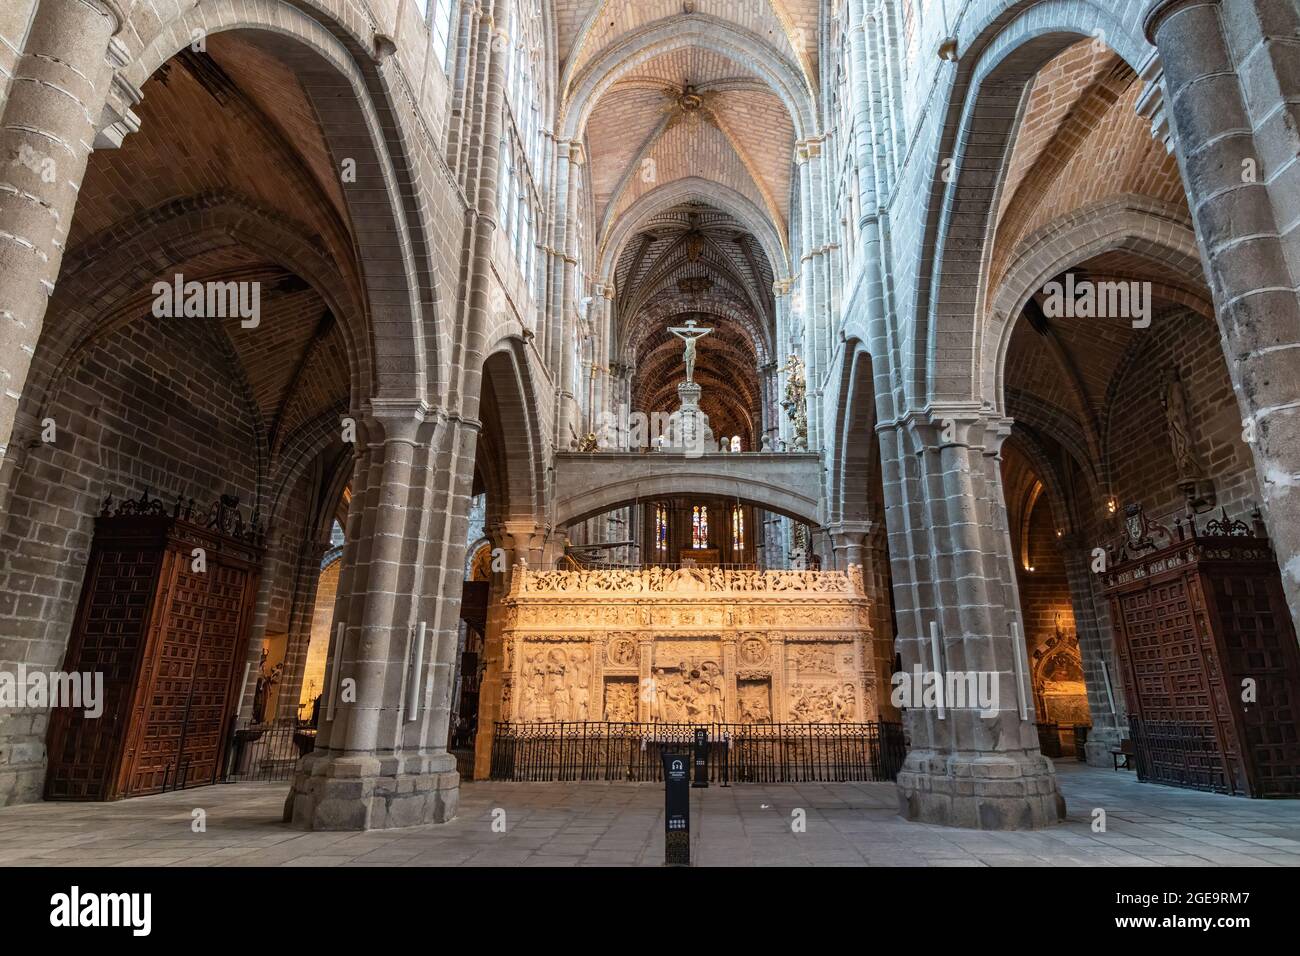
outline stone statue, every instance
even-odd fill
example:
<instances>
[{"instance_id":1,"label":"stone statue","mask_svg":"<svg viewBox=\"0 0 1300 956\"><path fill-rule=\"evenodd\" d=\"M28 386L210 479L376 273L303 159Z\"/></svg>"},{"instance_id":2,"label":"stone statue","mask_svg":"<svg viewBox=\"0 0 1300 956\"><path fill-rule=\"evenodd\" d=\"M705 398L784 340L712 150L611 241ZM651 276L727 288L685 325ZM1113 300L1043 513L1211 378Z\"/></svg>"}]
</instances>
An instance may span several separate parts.
<instances>
[{"instance_id":1,"label":"stone statue","mask_svg":"<svg viewBox=\"0 0 1300 956\"><path fill-rule=\"evenodd\" d=\"M1161 402L1164 409L1170 441L1178 476L1180 482L1199 480L1204 476L1194 451L1187 394L1177 369L1165 373Z\"/></svg>"},{"instance_id":2,"label":"stone statue","mask_svg":"<svg viewBox=\"0 0 1300 956\"><path fill-rule=\"evenodd\" d=\"M696 360L697 340L713 331L712 327L698 327L696 319L688 319L684 327L669 327L668 331L685 342L684 361L686 368L686 384L693 384L693 376Z\"/></svg>"}]
</instances>

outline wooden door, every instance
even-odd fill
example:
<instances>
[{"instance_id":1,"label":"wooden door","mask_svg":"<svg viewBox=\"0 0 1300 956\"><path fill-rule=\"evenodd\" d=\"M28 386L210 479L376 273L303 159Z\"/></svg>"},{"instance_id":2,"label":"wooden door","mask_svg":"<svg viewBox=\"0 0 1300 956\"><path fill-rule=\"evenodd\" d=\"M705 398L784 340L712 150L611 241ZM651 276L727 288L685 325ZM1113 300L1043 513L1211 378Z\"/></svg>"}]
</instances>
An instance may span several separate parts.
<instances>
[{"instance_id":1,"label":"wooden door","mask_svg":"<svg viewBox=\"0 0 1300 956\"><path fill-rule=\"evenodd\" d=\"M242 671L251 603L252 572L244 566L225 564L210 553L206 571L193 571L189 552L183 547L169 550L164 587L141 680L131 741L123 763L119 796L125 797L156 792L166 788L215 782L222 761L228 716L235 705L236 683Z\"/></svg>"},{"instance_id":2,"label":"wooden door","mask_svg":"<svg viewBox=\"0 0 1300 956\"><path fill-rule=\"evenodd\" d=\"M1239 760L1230 743L1234 735L1222 723L1231 716L1222 712L1217 696L1221 696L1220 676L1211 634L1200 623L1201 608L1193 577L1180 573L1146 581L1145 586L1125 592L1118 599L1123 638L1119 643L1129 710L1142 721L1148 735L1148 776L1153 780L1220 792L1239 792L1246 787L1238 772ZM1169 732L1178 739L1163 740L1165 723L1182 729ZM1198 744L1190 745L1186 734L1198 734Z\"/></svg>"},{"instance_id":3,"label":"wooden door","mask_svg":"<svg viewBox=\"0 0 1300 956\"><path fill-rule=\"evenodd\" d=\"M1300 654L1285 598L1274 566L1266 562L1212 566L1203 575L1212 623L1222 640L1226 693L1238 695L1241 705L1233 708L1240 720L1241 746L1246 753L1252 796L1300 797Z\"/></svg>"},{"instance_id":4,"label":"wooden door","mask_svg":"<svg viewBox=\"0 0 1300 956\"><path fill-rule=\"evenodd\" d=\"M130 723L130 713L146 637L148 619L152 613L162 551L152 542L138 541L95 549L88 567L72 637L63 669L73 673L103 673L104 710L98 719L86 717L83 711L63 708L53 711L47 741L49 767L46 779L46 799L108 800Z\"/></svg>"}]
</instances>

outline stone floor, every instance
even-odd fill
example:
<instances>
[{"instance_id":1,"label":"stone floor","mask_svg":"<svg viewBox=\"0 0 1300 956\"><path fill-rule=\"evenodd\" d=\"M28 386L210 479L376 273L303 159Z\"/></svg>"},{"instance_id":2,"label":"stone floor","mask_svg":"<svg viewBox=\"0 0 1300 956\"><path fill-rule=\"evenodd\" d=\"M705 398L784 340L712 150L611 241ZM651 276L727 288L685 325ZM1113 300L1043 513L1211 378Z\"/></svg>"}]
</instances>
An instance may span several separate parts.
<instances>
[{"instance_id":1,"label":"stone floor","mask_svg":"<svg viewBox=\"0 0 1300 956\"><path fill-rule=\"evenodd\" d=\"M366 833L302 833L279 823L285 784L225 785L107 804L36 804L0 809L0 865L392 866L505 865L509 866L658 865L663 861L662 787L655 784L465 784L459 817L448 825ZM1060 763L1058 776L1069 807L1069 821L1048 831L1009 833L966 831L905 822L897 816L893 784L748 785L692 791L692 854L695 865L997 866L1001 865L1178 866L1300 864L1300 802L1254 801L1137 783L1133 774ZM1093 808L1106 810L1106 833L1092 833ZM196 807L206 811L206 833L191 832ZM797 810L804 811L805 832L792 832Z\"/></svg>"}]
</instances>

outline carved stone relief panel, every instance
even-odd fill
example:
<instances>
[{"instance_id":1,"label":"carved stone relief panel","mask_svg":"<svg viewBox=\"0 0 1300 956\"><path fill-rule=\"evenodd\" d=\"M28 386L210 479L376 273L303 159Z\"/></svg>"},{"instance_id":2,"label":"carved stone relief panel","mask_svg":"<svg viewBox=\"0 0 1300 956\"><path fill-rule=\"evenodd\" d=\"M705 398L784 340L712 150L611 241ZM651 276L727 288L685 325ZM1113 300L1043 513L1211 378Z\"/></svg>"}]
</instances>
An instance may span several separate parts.
<instances>
[{"instance_id":1,"label":"carved stone relief panel","mask_svg":"<svg viewBox=\"0 0 1300 956\"><path fill-rule=\"evenodd\" d=\"M635 722L638 718L638 683L635 679L623 678L610 678L605 683L605 707L604 720L616 722Z\"/></svg>"},{"instance_id":2,"label":"carved stone relief panel","mask_svg":"<svg viewBox=\"0 0 1300 956\"><path fill-rule=\"evenodd\" d=\"M585 644L577 646L561 644L541 645L527 643L523 646L519 719L525 721L580 721L593 719L591 712L591 678L592 670L591 651Z\"/></svg>"},{"instance_id":3,"label":"carved stone relief panel","mask_svg":"<svg viewBox=\"0 0 1300 956\"><path fill-rule=\"evenodd\" d=\"M791 720L808 723L836 723L857 721L857 691L853 682L792 683L788 689Z\"/></svg>"},{"instance_id":4,"label":"carved stone relief panel","mask_svg":"<svg viewBox=\"0 0 1300 956\"><path fill-rule=\"evenodd\" d=\"M722 664L721 641L714 639L668 640L657 642L654 649L654 668L651 679L651 719L671 723L691 722L696 723L721 722L725 720L726 685Z\"/></svg>"},{"instance_id":5,"label":"carved stone relief panel","mask_svg":"<svg viewBox=\"0 0 1300 956\"><path fill-rule=\"evenodd\" d=\"M738 702L737 715L741 723L770 723L772 718L771 711L771 684L770 679L751 680L741 679L737 685Z\"/></svg>"},{"instance_id":6,"label":"carved stone relief panel","mask_svg":"<svg viewBox=\"0 0 1300 956\"><path fill-rule=\"evenodd\" d=\"M768 646L766 641L755 637L748 637L740 642L738 654L741 666L754 666L765 664L768 660Z\"/></svg>"},{"instance_id":7,"label":"carved stone relief panel","mask_svg":"<svg viewBox=\"0 0 1300 956\"><path fill-rule=\"evenodd\" d=\"M507 598L502 657L488 664L501 670L502 717L522 721L632 720L694 723L779 720L822 722L868 719L874 715L870 644L866 598L852 577L838 572L767 573L690 569L685 573L653 568L640 571L526 572Z\"/></svg>"},{"instance_id":8,"label":"carved stone relief panel","mask_svg":"<svg viewBox=\"0 0 1300 956\"><path fill-rule=\"evenodd\" d=\"M616 668L635 668L637 663L637 643L632 637L619 635L611 638L607 645L606 652L606 662L609 667Z\"/></svg>"}]
</instances>

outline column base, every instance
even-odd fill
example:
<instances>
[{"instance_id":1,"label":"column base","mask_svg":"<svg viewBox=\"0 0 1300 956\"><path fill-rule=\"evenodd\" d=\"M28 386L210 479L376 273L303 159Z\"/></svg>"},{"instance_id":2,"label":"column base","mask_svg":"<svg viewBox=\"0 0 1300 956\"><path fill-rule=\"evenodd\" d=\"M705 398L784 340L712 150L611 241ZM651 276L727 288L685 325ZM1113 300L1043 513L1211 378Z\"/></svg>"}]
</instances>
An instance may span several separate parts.
<instances>
[{"instance_id":1,"label":"column base","mask_svg":"<svg viewBox=\"0 0 1300 956\"><path fill-rule=\"evenodd\" d=\"M1113 768L1114 762L1112 750L1118 748L1121 740L1125 736L1119 729L1109 729L1100 731L1094 730L1089 735L1084 747L1087 765L1097 767Z\"/></svg>"},{"instance_id":2,"label":"column base","mask_svg":"<svg viewBox=\"0 0 1300 956\"><path fill-rule=\"evenodd\" d=\"M1058 789L1054 768L1050 760L1037 754L944 755L914 751L909 753L897 779L900 813L905 819L954 827L991 830L1018 830L1044 828L1060 822L1065 816L1065 802Z\"/></svg>"},{"instance_id":3,"label":"column base","mask_svg":"<svg viewBox=\"0 0 1300 956\"><path fill-rule=\"evenodd\" d=\"M0 807L38 802L43 799L45 779L45 768L43 764L8 766L0 768Z\"/></svg>"},{"instance_id":4,"label":"column base","mask_svg":"<svg viewBox=\"0 0 1300 956\"><path fill-rule=\"evenodd\" d=\"M458 805L459 780L454 757L445 753L404 759L357 756L308 755L300 763L284 808L284 821L301 830L365 830L398 828L448 822L455 817Z\"/></svg>"}]
</instances>

